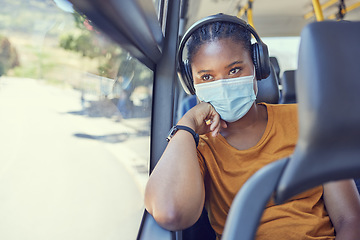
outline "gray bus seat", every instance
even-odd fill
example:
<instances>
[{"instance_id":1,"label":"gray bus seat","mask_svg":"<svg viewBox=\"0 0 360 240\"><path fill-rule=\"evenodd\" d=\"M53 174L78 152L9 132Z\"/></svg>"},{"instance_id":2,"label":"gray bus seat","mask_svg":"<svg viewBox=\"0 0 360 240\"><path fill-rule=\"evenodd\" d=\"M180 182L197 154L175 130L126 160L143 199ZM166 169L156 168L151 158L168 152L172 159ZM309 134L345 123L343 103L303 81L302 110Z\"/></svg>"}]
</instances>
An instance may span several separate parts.
<instances>
[{"instance_id":1,"label":"gray bus seat","mask_svg":"<svg viewBox=\"0 0 360 240\"><path fill-rule=\"evenodd\" d=\"M355 183L360 194L360 178L356 179L355 178Z\"/></svg>"},{"instance_id":2,"label":"gray bus seat","mask_svg":"<svg viewBox=\"0 0 360 240\"><path fill-rule=\"evenodd\" d=\"M197 104L197 99L196 95L185 95L185 96L181 101L178 111L178 120L189 110Z\"/></svg>"},{"instance_id":3,"label":"gray bus seat","mask_svg":"<svg viewBox=\"0 0 360 240\"><path fill-rule=\"evenodd\" d=\"M296 79L302 79L296 83L297 97L299 104L299 126L300 130L299 140L293 156L285 169L276 192L276 202L282 202L294 195L308 189L329 181L350 178L360 178L360 112L357 107L360 103L358 95L360 87L360 71L358 59L360 52L360 22L334 22L313 23L303 30L300 48L298 68L296 72Z\"/></svg>"},{"instance_id":4,"label":"gray bus seat","mask_svg":"<svg viewBox=\"0 0 360 240\"><path fill-rule=\"evenodd\" d=\"M276 75L278 80L280 80L280 66L276 57L271 56L270 59L270 63L273 65L275 72Z\"/></svg>"},{"instance_id":5,"label":"gray bus seat","mask_svg":"<svg viewBox=\"0 0 360 240\"><path fill-rule=\"evenodd\" d=\"M257 81L258 89L257 97L256 101L257 103L262 102L270 103L272 104L276 104L279 102L280 94L279 86L278 81L277 75L276 75L274 67L270 63L270 74L267 78L260 81Z\"/></svg>"},{"instance_id":6,"label":"gray bus seat","mask_svg":"<svg viewBox=\"0 0 360 240\"><path fill-rule=\"evenodd\" d=\"M286 70L288 71L284 71L282 78L280 80L282 87L282 97L281 95L280 103L283 104L296 103L296 96L295 77L295 70Z\"/></svg>"},{"instance_id":7,"label":"gray bus seat","mask_svg":"<svg viewBox=\"0 0 360 240\"><path fill-rule=\"evenodd\" d=\"M257 227L263 212L266 203L272 195L276 203L280 204L296 194L330 181L360 177L360 111L356 111L359 104L358 92L360 88L358 61L360 53L360 22L330 22L326 21L311 23L302 30L298 69L295 77L302 80L296 83L299 118L299 136L298 143L292 156L275 162L261 169L246 182L233 201L226 223L222 240L231 240L238 239L247 240L254 239ZM249 209L261 209L250 213Z\"/></svg>"}]
</instances>

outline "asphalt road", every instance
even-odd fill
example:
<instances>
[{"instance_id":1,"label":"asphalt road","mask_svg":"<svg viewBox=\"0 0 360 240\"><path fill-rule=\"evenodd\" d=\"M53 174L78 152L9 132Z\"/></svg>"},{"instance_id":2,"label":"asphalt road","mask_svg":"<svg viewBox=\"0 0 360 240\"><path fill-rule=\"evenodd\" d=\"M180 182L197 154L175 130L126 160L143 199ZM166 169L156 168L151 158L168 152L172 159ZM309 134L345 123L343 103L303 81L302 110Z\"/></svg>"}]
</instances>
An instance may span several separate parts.
<instances>
[{"instance_id":1,"label":"asphalt road","mask_svg":"<svg viewBox=\"0 0 360 240\"><path fill-rule=\"evenodd\" d=\"M142 168L147 154L148 136L136 136L136 130L122 123L100 117L92 118L77 114L82 107L79 93L70 89L61 89L30 79L0 78L0 239L5 240L50 240L80 240L135 239L143 211L143 189L146 173L137 171L133 167ZM146 150L136 150L141 144ZM137 121L131 121L134 125Z\"/></svg>"}]
</instances>

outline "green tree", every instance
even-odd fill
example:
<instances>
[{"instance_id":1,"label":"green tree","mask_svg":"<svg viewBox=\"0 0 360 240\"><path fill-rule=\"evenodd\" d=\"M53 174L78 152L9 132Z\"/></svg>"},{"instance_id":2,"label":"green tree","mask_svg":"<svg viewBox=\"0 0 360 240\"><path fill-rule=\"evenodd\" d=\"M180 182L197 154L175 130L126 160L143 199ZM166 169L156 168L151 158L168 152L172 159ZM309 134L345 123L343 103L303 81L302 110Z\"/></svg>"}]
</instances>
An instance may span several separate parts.
<instances>
[{"instance_id":1,"label":"green tree","mask_svg":"<svg viewBox=\"0 0 360 240\"><path fill-rule=\"evenodd\" d=\"M1 36L0 37L0 75L6 74L8 70L15 67L20 65L18 55L16 50L7 37Z\"/></svg>"}]
</instances>

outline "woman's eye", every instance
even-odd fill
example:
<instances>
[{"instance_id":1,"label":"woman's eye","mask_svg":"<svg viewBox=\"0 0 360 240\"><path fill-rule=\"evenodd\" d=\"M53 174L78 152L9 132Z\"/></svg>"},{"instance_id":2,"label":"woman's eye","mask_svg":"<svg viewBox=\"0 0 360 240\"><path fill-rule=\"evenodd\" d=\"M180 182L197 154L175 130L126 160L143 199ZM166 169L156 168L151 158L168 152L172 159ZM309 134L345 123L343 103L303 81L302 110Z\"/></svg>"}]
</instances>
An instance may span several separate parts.
<instances>
[{"instance_id":1,"label":"woman's eye","mask_svg":"<svg viewBox=\"0 0 360 240\"><path fill-rule=\"evenodd\" d=\"M229 73L229 75L233 75L239 72L240 70L240 68L238 67L231 69Z\"/></svg>"},{"instance_id":2,"label":"woman's eye","mask_svg":"<svg viewBox=\"0 0 360 240\"><path fill-rule=\"evenodd\" d=\"M206 74L206 75L201 76L201 79L204 81L208 81L213 79L214 78L210 75Z\"/></svg>"}]
</instances>

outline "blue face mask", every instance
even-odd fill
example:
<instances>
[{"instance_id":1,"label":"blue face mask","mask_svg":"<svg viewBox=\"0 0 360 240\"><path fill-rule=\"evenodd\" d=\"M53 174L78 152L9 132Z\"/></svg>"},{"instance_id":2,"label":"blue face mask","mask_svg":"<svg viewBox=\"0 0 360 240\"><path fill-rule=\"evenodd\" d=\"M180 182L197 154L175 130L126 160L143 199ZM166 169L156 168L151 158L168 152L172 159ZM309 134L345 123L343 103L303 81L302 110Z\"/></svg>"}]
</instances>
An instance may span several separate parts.
<instances>
[{"instance_id":1,"label":"blue face mask","mask_svg":"<svg viewBox=\"0 0 360 240\"><path fill-rule=\"evenodd\" d=\"M215 109L219 114L222 119L228 122L234 122L243 117L250 109L252 105L256 98L253 82L255 75L253 75L228 79L224 79L213 81L208 83L196 84L194 85L196 92L196 94L200 101L209 102Z\"/></svg>"}]
</instances>

